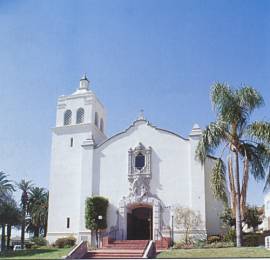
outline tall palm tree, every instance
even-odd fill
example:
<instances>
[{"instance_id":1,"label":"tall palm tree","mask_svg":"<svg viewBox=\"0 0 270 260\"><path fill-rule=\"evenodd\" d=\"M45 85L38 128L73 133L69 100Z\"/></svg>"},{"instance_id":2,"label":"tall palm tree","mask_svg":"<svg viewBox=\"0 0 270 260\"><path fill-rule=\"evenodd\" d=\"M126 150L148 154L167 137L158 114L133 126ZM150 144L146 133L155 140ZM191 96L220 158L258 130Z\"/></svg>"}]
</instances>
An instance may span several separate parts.
<instances>
[{"instance_id":1,"label":"tall palm tree","mask_svg":"<svg viewBox=\"0 0 270 260\"><path fill-rule=\"evenodd\" d=\"M21 244L22 250L24 247L25 229L25 221L26 215L28 212L28 206L29 196L29 192L33 184L32 185L32 181L27 181L24 179L22 179L18 184L17 182L17 186L22 192L21 199L22 215L21 234Z\"/></svg>"},{"instance_id":2,"label":"tall palm tree","mask_svg":"<svg viewBox=\"0 0 270 260\"><path fill-rule=\"evenodd\" d=\"M13 191L15 191L14 187L10 180L8 179L7 178L7 174L2 171L0 171L0 207L1 221L0 219L2 231L1 246L1 250L4 250L5 248L5 225L4 220L6 216L4 213L5 213L6 203L7 200Z\"/></svg>"},{"instance_id":3,"label":"tall palm tree","mask_svg":"<svg viewBox=\"0 0 270 260\"><path fill-rule=\"evenodd\" d=\"M5 248L5 229L7 224L7 245L9 248L11 231L11 226L14 225L18 224L21 220L21 213L18 207L16 202L12 197L10 194L1 205L0 210L0 223L2 227L1 249L3 251Z\"/></svg>"},{"instance_id":4,"label":"tall palm tree","mask_svg":"<svg viewBox=\"0 0 270 260\"><path fill-rule=\"evenodd\" d=\"M12 196L8 196L3 204L3 207L1 207L0 214L0 222L4 228L7 224L7 248L9 248L10 244L11 231L11 227L14 225L17 225L21 223L21 212L17 205L16 201L14 200ZM5 240L5 234L2 234L2 240Z\"/></svg>"},{"instance_id":5,"label":"tall palm tree","mask_svg":"<svg viewBox=\"0 0 270 260\"><path fill-rule=\"evenodd\" d=\"M227 202L226 179L226 168L224 158L227 159L228 166L227 172L230 185L230 197L236 221L236 237L237 247L242 246L241 207L244 212L248 185L248 179L250 174L254 177L256 181L266 179L266 188L270 181L270 177L266 170L268 170L270 159L270 153L269 146L260 141L269 138L270 134L270 128L269 123L266 123L269 127L259 131L259 127L257 122L254 123L250 122L250 116L254 110L264 104L263 98L254 88L247 86L238 89L234 89L225 84L217 83L211 88L211 100L217 116L216 121L209 124L203 132L202 137L198 145L196 152L197 158L203 163L206 159L207 155L214 155L215 151L220 151L220 155L215 162L211 177L212 187L215 197L221 199L226 203ZM241 175L239 165L242 160L243 164L243 172ZM242 175L242 182L240 186L240 178ZM260 134L254 135L257 130Z\"/></svg>"},{"instance_id":6,"label":"tall palm tree","mask_svg":"<svg viewBox=\"0 0 270 260\"><path fill-rule=\"evenodd\" d=\"M29 224L28 229L34 232L34 237L38 237L41 232L42 232L44 236L46 236L47 228L48 208L48 191L47 191L43 188L37 187L35 187L31 189L29 197L29 212L31 216L31 220Z\"/></svg>"}]
</instances>

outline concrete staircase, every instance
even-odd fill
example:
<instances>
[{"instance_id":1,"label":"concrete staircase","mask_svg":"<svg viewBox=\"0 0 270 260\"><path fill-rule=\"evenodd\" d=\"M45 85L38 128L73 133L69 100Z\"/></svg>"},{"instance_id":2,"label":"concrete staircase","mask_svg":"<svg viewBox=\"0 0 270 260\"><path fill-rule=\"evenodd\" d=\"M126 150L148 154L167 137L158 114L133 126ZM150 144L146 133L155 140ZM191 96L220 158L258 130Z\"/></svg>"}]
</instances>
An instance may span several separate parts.
<instances>
[{"instance_id":1,"label":"concrete staircase","mask_svg":"<svg viewBox=\"0 0 270 260\"><path fill-rule=\"evenodd\" d=\"M83 259L98 258L142 258L149 241L147 240L116 240L103 246L103 248L87 252Z\"/></svg>"},{"instance_id":2,"label":"concrete staircase","mask_svg":"<svg viewBox=\"0 0 270 260\"><path fill-rule=\"evenodd\" d=\"M161 240L157 240L155 241L156 249L157 251L161 251L166 250L170 247L171 243L171 239L167 237L163 237Z\"/></svg>"}]
</instances>

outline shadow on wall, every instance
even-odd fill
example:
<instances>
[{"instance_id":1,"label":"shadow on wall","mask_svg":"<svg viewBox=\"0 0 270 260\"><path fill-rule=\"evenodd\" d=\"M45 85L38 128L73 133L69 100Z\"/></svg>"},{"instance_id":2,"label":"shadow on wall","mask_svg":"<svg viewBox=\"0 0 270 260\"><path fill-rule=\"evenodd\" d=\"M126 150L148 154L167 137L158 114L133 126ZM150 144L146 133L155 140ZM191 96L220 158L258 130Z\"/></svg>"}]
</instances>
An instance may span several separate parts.
<instances>
[{"instance_id":1,"label":"shadow on wall","mask_svg":"<svg viewBox=\"0 0 270 260\"><path fill-rule=\"evenodd\" d=\"M153 148L152 149L152 178L150 184L150 192L154 195L158 196L158 191L161 190L162 190L162 186L160 182L160 166L161 160Z\"/></svg>"},{"instance_id":2,"label":"shadow on wall","mask_svg":"<svg viewBox=\"0 0 270 260\"><path fill-rule=\"evenodd\" d=\"M123 239L123 231L120 230L120 224L122 220L122 222L124 221L120 218L124 218L119 214L119 209L114 205L110 203L107 211L107 228L105 232L104 231L104 235L110 235L110 237L112 237L116 239Z\"/></svg>"},{"instance_id":3,"label":"shadow on wall","mask_svg":"<svg viewBox=\"0 0 270 260\"><path fill-rule=\"evenodd\" d=\"M94 153L93 162L93 181L92 186L93 194L98 195L100 194L100 164L101 158L103 158L106 156L101 152L96 152Z\"/></svg>"}]
</instances>

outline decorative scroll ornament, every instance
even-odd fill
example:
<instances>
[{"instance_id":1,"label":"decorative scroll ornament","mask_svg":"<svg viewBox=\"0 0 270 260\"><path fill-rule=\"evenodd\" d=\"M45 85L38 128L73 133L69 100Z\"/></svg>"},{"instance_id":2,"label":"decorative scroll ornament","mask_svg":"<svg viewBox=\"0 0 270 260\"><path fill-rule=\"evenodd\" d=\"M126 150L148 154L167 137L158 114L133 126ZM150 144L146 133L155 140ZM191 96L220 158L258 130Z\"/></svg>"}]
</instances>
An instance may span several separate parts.
<instances>
[{"instance_id":1,"label":"decorative scroll ornament","mask_svg":"<svg viewBox=\"0 0 270 260\"><path fill-rule=\"evenodd\" d=\"M130 185L130 189L129 187L130 192L129 196L132 197L136 197L137 201L141 199L145 196L149 196L150 194L150 181L152 176L151 167L151 154L152 150L150 146L147 150L142 143L139 143L137 147L133 148L135 149L130 148L128 154L129 158L128 163L128 178Z\"/></svg>"}]
</instances>

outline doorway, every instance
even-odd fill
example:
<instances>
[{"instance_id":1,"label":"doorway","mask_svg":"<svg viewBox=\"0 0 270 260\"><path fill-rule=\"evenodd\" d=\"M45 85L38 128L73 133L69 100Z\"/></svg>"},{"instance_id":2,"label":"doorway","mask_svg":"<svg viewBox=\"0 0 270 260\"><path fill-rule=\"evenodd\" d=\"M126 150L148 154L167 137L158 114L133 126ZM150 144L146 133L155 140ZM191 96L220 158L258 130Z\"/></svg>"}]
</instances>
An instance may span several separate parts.
<instances>
[{"instance_id":1,"label":"doorway","mask_svg":"<svg viewBox=\"0 0 270 260\"><path fill-rule=\"evenodd\" d=\"M127 239L130 240L151 240L153 231L152 232L153 220L152 222L153 216L153 211L151 206L138 206L136 207L131 209L129 213L127 213Z\"/></svg>"}]
</instances>

